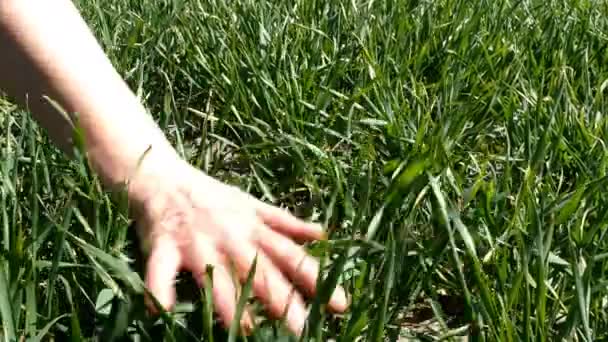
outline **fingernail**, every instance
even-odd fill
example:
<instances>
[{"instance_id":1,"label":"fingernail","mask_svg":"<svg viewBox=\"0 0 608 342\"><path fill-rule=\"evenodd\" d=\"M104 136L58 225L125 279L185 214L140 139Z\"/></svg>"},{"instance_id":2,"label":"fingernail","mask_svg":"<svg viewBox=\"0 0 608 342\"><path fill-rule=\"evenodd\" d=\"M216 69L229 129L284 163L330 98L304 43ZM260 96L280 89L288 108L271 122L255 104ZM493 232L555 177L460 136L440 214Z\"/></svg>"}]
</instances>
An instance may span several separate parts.
<instances>
[{"instance_id":1,"label":"fingernail","mask_svg":"<svg viewBox=\"0 0 608 342\"><path fill-rule=\"evenodd\" d=\"M287 320L292 331L292 332L298 336L300 336L304 328L307 318L307 314L306 310L298 305L292 305L287 315L288 315Z\"/></svg>"},{"instance_id":2,"label":"fingernail","mask_svg":"<svg viewBox=\"0 0 608 342\"><path fill-rule=\"evenodd\" d=\"M316 239L323 241L328 240L328 234L322 225L317 223L308 223L308 230L316 232L314 234L316 235Z\"/></svg>"},{"instance_id":3,"label":"fingernail","mask_svg":"<svg viewBox=\"0 0 608 342\"><path fill-rule=\"evenodd\" d=\"M331 298L332 303L336 310L342 312L346 310L349 305L349 301L348 300L345 292L341 287L337 287L332 295L332 300Z\"/></svg>"}]
</instances>

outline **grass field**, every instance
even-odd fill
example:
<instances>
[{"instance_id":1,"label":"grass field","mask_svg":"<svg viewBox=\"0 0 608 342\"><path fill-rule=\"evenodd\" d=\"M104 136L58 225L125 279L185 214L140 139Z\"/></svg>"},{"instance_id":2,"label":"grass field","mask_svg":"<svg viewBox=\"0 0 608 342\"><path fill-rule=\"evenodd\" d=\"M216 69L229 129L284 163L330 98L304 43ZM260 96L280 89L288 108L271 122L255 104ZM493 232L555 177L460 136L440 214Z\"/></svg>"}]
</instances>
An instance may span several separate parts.
<instances>
[{"instance_id":1,"label":"grass field","mask_svg":"<svg viewBox=\"0 0 608 342\"><path fill-rule=\"evenodd\" d=\"M310 251L323 259L327 269L320 283L322 295L341 282L353 297L351 309L340 317L325 313L323 295L311 301L311 314L304 340L377 341L401 339L495 341L608 340L608 168L606 97L608 82L608 3L601 1L478 0L224 1L209 0L171 1L76 1L112 61L153 114L183 156L205 172L329 227L330 241L311 245ZM3 340L47 340L222 341L234 337L215 323L205 291L195 288L187 275L180 278L180 306L157 321L146 316L143 304L141 259L120 203L112 201L82 161L65 159L27 113L0 99L0 189L0 309ZM249 341L284 341L291 338L280 321L268 321L260 311L260 321Z\"/></svg>"}]
</instances>

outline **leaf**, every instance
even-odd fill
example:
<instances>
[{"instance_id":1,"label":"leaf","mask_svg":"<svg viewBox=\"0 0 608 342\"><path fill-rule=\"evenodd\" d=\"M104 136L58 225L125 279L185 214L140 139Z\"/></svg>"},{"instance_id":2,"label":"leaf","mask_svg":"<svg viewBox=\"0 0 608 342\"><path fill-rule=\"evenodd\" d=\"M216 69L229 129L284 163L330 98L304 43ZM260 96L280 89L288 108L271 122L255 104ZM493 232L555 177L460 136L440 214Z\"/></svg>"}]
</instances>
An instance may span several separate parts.
<instances>
[{"instance_id":1,"label":"leaf","mask_svg":"<svg viewBox=\"0 0 608 342\"><path fill-rule=\"evenodd\" d=\"M118 259L95 247L85 242L85 241L69 232L67 232L68 236L90 256L95 259L104 264L107 268L113 272L115 276L126 282L127 285L134 291L138 293L143 293L144 289L144 283L137 273L131 270L128 264L122 260Z\"/></svg>"},{"instance_id":2,"label":"leaf","mask_svg":"<svg viewBox=\"0 0 608 342\"><path fill-rule=\"evenodd\" d=\"M579 208L583 194L585 193L585 187L579 187L572 195L558 206L559 213L556 219L556 224L561 224L566 222L575 212Z\"/></svg>"},{"instance_id":3,"label":"leaf","mask_svg":"<svg viewBox=\"0 0 608 342\"><path fill-rule=\"evenodd\" d=\"M242 288L241 294L239 299L237 305L235 313L234 318L230 326L229 331L228 342L235 342L245 307L249 298L249 294L251 293L253 282L257 267L257 261L258 257L256 253L256 255L251 268L245 283Z\"/></svg>"},{"instance_id":4,"label":"leaf","mask_svg":"<svg viewBox=\"0 0 608 342\"><path fill-rule=\"evenodd\" d=\"M584 268L584 259L579 255L575 257L575 263L571 264L574 276L576 293L576 302L578 305L579 312L583 325L583 329L585 336L588 341L592 341L592 335L589 322L589 309L588 305L587 296L589 292L588 286L583 279Z\"/></svg>"},{"instance_id":5,"label":"leaf","mask_svg":"<svg viewBox=\"0 0 608 342\"><path fill-rule=\"evenodd\" d=\"M474 259L477 259L477 256L475 244L473 238L470 233L468 229L462 222L458 216L457 212L452 211L453 222L467 249L467 253Z\"/></svg>"},{"instance_id":6,"label":"leaf","mask_svg":"<svg viewBox=\"0 0 608 342\"><path fill-rule=\"evenodd\" d=\"M2 259L0 259L0 312L2 319L2 325L4 332L4 340L7 342L13 342L16 338L16 330L11 303L10 297L9 287L6 276L5 261Z\"/></svg>"},{"instance_id":7,"label":"leaf","mask_svg":"<svg viewBox=\"0 0 608 342\"><path fill-rule=\"evenodd\" d=\"M327 154L324 152L319 148L313 144L300 138L292 136L293 135L286 134L285 137L289 139L289 140L305 147L312 152L318 157L324 159L328 158Z\"/></svg>"},{"instance_id":8,"label":"leaf","mask_svg":"<svg viewBox=\"0 0 608 342\"><path fill-rule=\"evenodd\" d=\"M43 341L44 338L45 340L46 335L51 328L60 320L70 315L68 314L62 314L52 320L43 327L34 338L28 339L28 342L39 342Z\"/></svg>"},{"instance_id":9,"label":"leaf","mask_svg":"<svg viewBox=\"0 0 608 342\"><path fill-rule=\"evenodd\" d=\"M254 166L252 166L252 170L255 178L264 195L270 202L275 203L276 203L276 198L274 197L270 188L259 176Z\"/></svg>"},{"instance_id":10,"label":"leaf","mask_svg":"<svg viewBox=\"0 0 608 342\"><path fill-rule=\"evenodd\" d=\"M55 238L54 247L53 259L51 268L49 276L49 289L47 299L47 306L48 314L50 315L52 308L53 301L55 292L55 288L54 284L58 276L59 264L63 256L65 250L64 246L65 240L65 235L70 227L73 210L73 206L69 206L67 210L63 219L62 225L58 227L58 233ZM68 203L71 203L71 195L70 193Z\"/></svg>"},{"instance_id":11,"label":"leaf","mask_svg":"<svg viewBox=\"0 0 608 342\"><path fill-rule=\"evenodd\" d=\"M209 265L206 272L203 274L204 279L203 283L204 299L205 307L204 305L203 320L203 325L207 332L207 338L209 342L214 342L213 333L213 274L213 267Z\"/></svg>"},{"instance_id":12,"label":"leaf","mask_svg":"<svg viewBox=\"0 0 608 342\"><path fill-rule=\"evenodd\" d=\"M109 315L112 308L112 301L114 297L114 293L111 289L107 289L107 288L100 291L97 297L95 307L97 314L106 316Z\"/></svg>"},{"instance_id":13,"label":"leaf","mask_svg":"<svg viewBox=\"0 0 608 342\"><path fill-rule=\"evenodd\" d=\"M383 217L385 207L383 205L376 213L372 219L368 227L366 235L366 239L371 241L374 237L378 229Z\"/></svg>"},{"instance_id":14,"label":"leaf","mask_svg":"<svg viewBox=\"0 0 608 342\"><path fill-rule=\"evenodd\" d=\"M309 312L310 312L307 323L307 327L305 327L305 333L316 332L316 339L322 339L323 310L329 301L337 286L345 265L349 258L348 253L345 252L340 254L338 258L333 263L324 281L320 274L316 285L317 289L316 292L317 294L313 302ZM326 258L321 259L320 270L324 269ZM308 336L303 334L303 338ZM327 253L330 254L331 250Z\"/></svg>"},{"instance_id":15,"label":"leaf","mask_svg":"<svg viewBox=\"0 0 608 342\"><path fill-rule=\"evenodd\" d=\"M386 120L382 120L373 118L365 118L365 119L358 120L360 124L366 125L374 127L376 126L380 126L380 127L388 125L388 123Z\"/></svg>"},{"instance_id":16,"label":"leaf","mask_svg":"<svg viewBox=\"0 0 608 342\"><path fill-rule=\"evenodd\" d=\"M395 273L396 251L396 247L392 232L390 231L387 244L391 245L387 248L388 254L387 268L384 271L382 305L379 309L379 313L374 324L371 328L373 333L371 341L379 342L383 341L389 302L391 293L394 285Z\"/></svg>"}]
</instances>

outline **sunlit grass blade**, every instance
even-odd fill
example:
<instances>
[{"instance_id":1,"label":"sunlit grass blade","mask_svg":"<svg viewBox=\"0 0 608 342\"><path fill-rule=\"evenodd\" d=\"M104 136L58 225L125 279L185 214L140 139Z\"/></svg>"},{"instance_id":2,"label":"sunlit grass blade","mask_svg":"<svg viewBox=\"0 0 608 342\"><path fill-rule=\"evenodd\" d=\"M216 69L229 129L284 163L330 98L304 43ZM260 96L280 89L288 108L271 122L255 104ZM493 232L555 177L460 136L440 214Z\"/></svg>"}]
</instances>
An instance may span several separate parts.
<instances>
[{"instance_id":1,"label":"sunlit grass blade","mask_svg":"<svg viewBox=\"0 0 608 342\"><path fill-rule=\"evenodd\" d=\"M240 293L235 312L233 321L232 321L229 329L228 342L235 342L241 327L241 321L252 289L254 278L257 268L257 262L258 258L257 254L253 261L249 273Z\"/></svg>"},{"instance_id":2,"label":"sunlit grass blade","mask_svg":"<svg viewBox=\"0 0 608 342\"><path fill-rule=\"evenodd\" d=\"M382 298L383 299L382 304L379 308L379 312L370 328L372 334L370 340L371 341L379 342L384 340L384 334L390 296L394 286L396 255L396 244L392 232L390 233L387 243L390 246L387 246L388 259L384 271L384 277L382 287L383 291Z\"/></svg>"},{"instance_id":3,"label":"sunlit grass blade","mask_svg":"<svg viewBox=\"0 0 608 342\"><path fill-rule=\"evenodd\" d=\"M329 266L325 264L326 260L323 257L321 264L321 273L317 282L316 296L313 301L309 311L309 316L302 337L322 339L322 325L324 318L326 306L338 285L338 282L343 271L345 265L349 258L348 253L342 252L334 262ZM327 276L323 277L323 271L324 267L328 267Z\"/></svg>"},{"instance_id":4,"label":"sunlit grass blade","mask_svg":"<svg viewBox=\"0 0 608 342\"><path fill-rule=\"evenodd\" d=\"M87 253L92 258L100 262L105 267L112 272L113 276L118 278L125 282L131 290L137 293L143 293L144 285L143 280L122 260L112 256L105 252L87 243L82 239L68 232L67 233L68 237Z\"/></svg>"},{"instance_id":5,"label":"sunlit grass blade","mask_svg":"<svg viewBox=\"0 0 608 342\"><path fill-rule=\"evenodd\" d=\"M13 309L11 303L11 296L9 290L9 279L7 279L5 264L6 262L4 259L0 258L0 312L2 320L2 327L4 332L3 337L6 342L13 342L16 338L16 327L14 318L13 313Z\"/></svg>"},{"instance_id":6,"label":"sunlit grass blade","mask_svg":"<svg viewBox=\"0 0 608 342\"><path fill-rule=\"evenodd\" d=\"M53 302L57 294L55 291L55 282L58 276L59 264L62 259L65 250L64 246L65 236L71 224L72 209L70 206L66 211L60 227L57 227L58 233L56 236L54 243L54 248L53 259L49 277L49 288L47 296L47 315L50 315L54 302Z\"/></svg>"},{"instance_id":7,"label":"sunlit grass blade","mask_svg":"<svg viewBox=\"0 0 608 342\"><path fill-rule=\"evenodd\" d=\"M47 334L55 324L64 318L70 316L67 314L62 314L55 318L49 322L43 327L38 331L37 335L30 339L28 339L28 342L39 342L43 341L47 338L48 338Z\"/></svg>"},{"instance_id":8,"label":"sunlit grass blade","mask_svg":"<svg viewBox=\"0 0 608 342\"><path fill-rule=\"evenodd\" d=\"M204 328L206 333L206 337L209 342L214 342L213 333L213 312L214 314L213 306L213 268L209 266L206 271L204 275L203 300L204 298L203 320L202 324Z\"/></svg>"}]
</instances>

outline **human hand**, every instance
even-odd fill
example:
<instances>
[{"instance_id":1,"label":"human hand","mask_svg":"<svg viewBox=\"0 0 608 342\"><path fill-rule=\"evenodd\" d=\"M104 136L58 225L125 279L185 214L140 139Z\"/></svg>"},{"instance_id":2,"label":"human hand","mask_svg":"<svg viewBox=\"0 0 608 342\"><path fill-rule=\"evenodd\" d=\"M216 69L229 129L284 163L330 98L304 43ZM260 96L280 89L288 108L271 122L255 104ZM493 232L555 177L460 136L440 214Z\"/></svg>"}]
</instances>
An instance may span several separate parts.
<instances>
[{"instance_id":1,"label":"human hand","mask_svg":"<svg viewBox=\"0 0 608 342\"><path fill-rule=\"evenodd\" d=\"M284 318L292 332L299 334L303 329L307 315L301 292L314 297L319 266L318 262L293 240L307 241L325 238L321 226L304 222L285 211L256 199L233 186L227 185L207 175L181 160L177 159L163 165L176 165L168 171L154 172L155 164L148 165L147 170L130 185L130 192L135 200L135 215L138 234L144 242L147 256L146 285L164 309L170 309L175 301L174 279L178 271L190 271L198 284L203 287L207 265L213 266L213 296L215 309L224 325L228 327L234 318L237 300L235 284L245 281L257 254L257 264L252 287L253 293L266 307L270 315L275 318ZM336 312L343 312L348 306L344 290L338 287L329 301L329 308ZM245 311L240 326L247 332L253 328L252 318ZM233 281L231 274L238 276L238 281Z\"/></svg>"}]
</instances>

